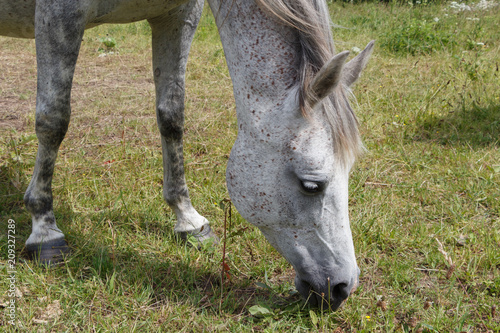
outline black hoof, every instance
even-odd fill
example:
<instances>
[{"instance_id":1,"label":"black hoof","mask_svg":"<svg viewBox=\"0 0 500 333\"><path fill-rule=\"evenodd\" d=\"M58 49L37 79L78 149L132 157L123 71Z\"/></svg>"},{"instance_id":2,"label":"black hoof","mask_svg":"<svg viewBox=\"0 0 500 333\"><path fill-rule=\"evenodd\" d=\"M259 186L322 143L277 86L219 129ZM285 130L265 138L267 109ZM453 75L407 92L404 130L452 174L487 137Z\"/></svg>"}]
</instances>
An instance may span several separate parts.
<instances>
[{"instance_id":1,"label":"black hoof","mask_svg":"<svg viewBox=\"0 0 500 333\"><path fill-rule=\"evenodd\" d=\"M66 242L64 238L38 244L27 245L26 248L29 258L34 261L42 265L55 265L64 261L64 260L70 253L70 249Z\"/></svg>"},{"instance_id":2,"label":"black hoof","mask_svg":"<svg viewBox=\"0 0 500 333\"><path fill-rule=\"evenodd\" d=\"M219 244L219 239L208 224L201 226L201 228L189 231L181 232L176 233L182 239L180 240L187 241L191 245L199 250L201 250L203 244L208 243Z\"/></svg>"}]
</instances>

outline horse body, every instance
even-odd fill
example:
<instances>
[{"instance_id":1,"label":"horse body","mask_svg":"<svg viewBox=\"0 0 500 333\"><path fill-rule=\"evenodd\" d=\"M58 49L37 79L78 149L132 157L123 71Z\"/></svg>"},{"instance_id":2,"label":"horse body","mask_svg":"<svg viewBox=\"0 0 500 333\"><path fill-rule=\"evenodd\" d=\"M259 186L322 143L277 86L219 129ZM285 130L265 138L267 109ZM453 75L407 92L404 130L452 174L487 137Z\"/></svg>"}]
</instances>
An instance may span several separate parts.
<instances>
[{"instance_id":1,"label":"horse body","mask_svg":"<svg viewBox=\"0 0 500 333\"><path fill-rule=\"evenodd\" d=\"M84 13L85 29L91 28L103 23L128 23L157 17L170 12L173 9L188 2L190 0L151 0L147 1L129 0L111 0L107 1L95 0L83 0L78 2L77 8ZM24 38L35 38L35 19L36 5L47 6L45 1L25 0L27 1L12 1L2 0L0 3L0 35ZM58 2L63 6L68 6L63 2Z\"/></svg>"},{"instance_id":2,"label":"horse body","mask_svg":"<svg viewBox=\"0 0 500 333\"><path fill-rule=\"evenodd\" d=\"M346 100L346 90L359 76L371 52L372 44L343 68L347 53L341 53L328 60L311 60L306 56L317 50L306 47L318 42L311 29L318 29L317 35L328 38L324 52L334 52L325 3L320 0L303 0L292 5L281 0L238 1L210 0L209 4L216 19L233 83L238 122L238 135L230 156L227 169L227 185L233 203L244 218L259 228L270 242L296 269L296 287L304 297L314 304L320 304L326 299L334 310L346 299L357 284L359 270L356 264L347 208L347 185L349 172L354 160L348 148L350 134L355 148L359 144L355 120ZM26 10L13 1L0 0L0 33L28 37L35 26L38 72L36 126L39 147L33 177L25 195L26 208L32 213L33 230L25 246L49 262L52 248L60 246L65 249L64 235L57 227L52 209L51 181L58 149L68 128L72 78L84 29L102 23L119 23L147 19L152 27L153 69L156 91L156 110L162 145L164 164L164 198L177 216L175 231L183 236L191 233L201 240L214 237L207 220L192 207L184 176L182 148L184 113L184 78L189 48L202 11L203 0L169 1L49 1L41 0L28 2ZM299 13L304 6L318 17L305 17L305 29L297 28L288 12ZM10 14L24 19L19 23L11 23ZM309 67L313 68L312 75L306 76Z\"/></svg>"}]
</instances>

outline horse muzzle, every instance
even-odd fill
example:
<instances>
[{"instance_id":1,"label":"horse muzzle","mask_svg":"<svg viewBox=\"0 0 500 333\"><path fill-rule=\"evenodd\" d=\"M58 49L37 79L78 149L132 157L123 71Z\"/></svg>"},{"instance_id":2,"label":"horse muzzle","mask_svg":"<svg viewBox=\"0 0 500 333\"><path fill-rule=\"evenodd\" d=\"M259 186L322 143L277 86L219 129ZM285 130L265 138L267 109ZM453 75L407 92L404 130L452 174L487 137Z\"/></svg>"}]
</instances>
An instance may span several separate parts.
<instances>
[{"instance_id":1,"label":"horse muzzle","mask_svg":"<svg viewBox=\"0 0 500 333\"><path fill-rule=\"evenodd\" d=\"M329 310L334 311L343 305L349 296L357 289L359 282L359 270L355 277L336 280L328 278L321 280L307 278L303 279L297 273L295 280L295 284L296 288L309 305L320 308L323 310Z\"/></svg>"}]
</instances>

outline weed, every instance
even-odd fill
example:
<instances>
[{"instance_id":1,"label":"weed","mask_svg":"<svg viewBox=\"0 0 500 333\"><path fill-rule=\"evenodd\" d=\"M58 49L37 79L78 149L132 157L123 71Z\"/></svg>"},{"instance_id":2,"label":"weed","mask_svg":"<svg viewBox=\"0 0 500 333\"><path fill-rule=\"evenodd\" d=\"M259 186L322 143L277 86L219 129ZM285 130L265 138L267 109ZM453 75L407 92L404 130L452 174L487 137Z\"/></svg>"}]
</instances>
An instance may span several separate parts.
<instances>
[{"instance_id":1,"label":"weed","mask_svg":"<svg viewBox=\"0 0 500 333\"><path fill-rule=\"evenodd\" d=\"M117 43L115 38L111 36L107 35L105 36L99 37L98 40L101 44L104 47L100 47L98 50L101 52L109 52L113 51L116 47Z\"/></svg>"}]
</instances>

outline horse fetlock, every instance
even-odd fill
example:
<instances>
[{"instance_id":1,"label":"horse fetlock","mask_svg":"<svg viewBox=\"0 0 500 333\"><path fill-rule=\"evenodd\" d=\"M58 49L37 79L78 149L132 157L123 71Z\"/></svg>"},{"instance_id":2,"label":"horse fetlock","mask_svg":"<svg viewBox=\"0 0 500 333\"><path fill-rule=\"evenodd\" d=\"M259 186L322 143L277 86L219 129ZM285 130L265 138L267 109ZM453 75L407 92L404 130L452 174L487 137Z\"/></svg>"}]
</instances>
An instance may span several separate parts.
<instances>
[{"instance_id":1,"label":"horse fetlock","mask_svg":"<svg viewBox=\"0 0 500 333\"><path fill-rule=\"evenodd\" d=\"M171 206L172 210L173 209L177 219L177 223L174 229L176 232L180 232L193 231L197 229L201 229L205 225L209 224L208 220L197 212L191 204L190 202L184 201L179 203L175 206Z\"/></svg>"},{"instance_id":2,"label":"horse fetlock","mask_svg":"<svg viewBox=\"0 0 500 333\"><path fill-rule=\"evenodd\" d=\"M49 188L49 192L43 194L30 188L29 187L24 196L24 202L27 209L33 216L37 216L41 217L43 216L48 217L47 212L51 212L53 203L52 195Z\"/></svg>"},{"instance_id":3,"label":"horse fetlock","mask_svg":"<svg viewBox=\"0 0 500 333\"><path fill-rule=\"evenodd\" d=\"M62 231L57 227L54 215L52 211L49 211L45 213L40 215L32 215L32 232L25 244L31 246L62 239L64 239L64 235Z\"/></svg>"},{"instance_id":4,"label":"horse fetlock","mask_svg":"<svg viewBox=\"0 0 500 333\"><path fill-rule=\"evenodd\" d=\"M172 184L164 185L164 189L163 194L165 200L168 205L173 209L191 204L189 197L189 193L187 188L183 182L179 184Z\"/></svg>"}]
</instances>

